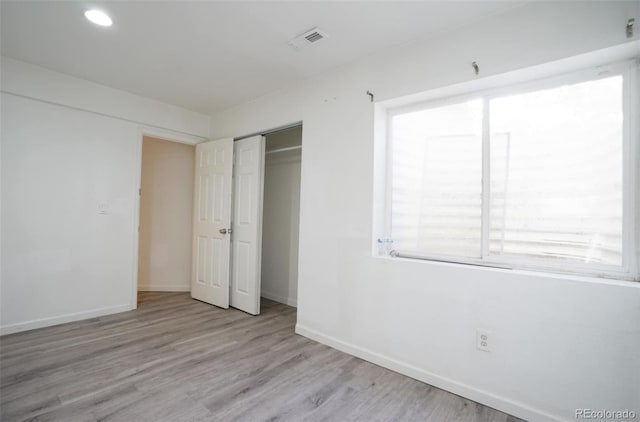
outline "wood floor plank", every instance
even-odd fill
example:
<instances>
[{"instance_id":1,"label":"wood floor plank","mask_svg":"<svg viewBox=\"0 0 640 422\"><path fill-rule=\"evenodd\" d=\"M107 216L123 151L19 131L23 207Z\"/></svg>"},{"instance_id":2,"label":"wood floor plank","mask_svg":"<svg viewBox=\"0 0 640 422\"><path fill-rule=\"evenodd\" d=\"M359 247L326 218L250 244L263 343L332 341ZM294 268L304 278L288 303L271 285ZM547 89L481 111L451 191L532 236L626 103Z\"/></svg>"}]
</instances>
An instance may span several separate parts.
<instances>
[{"instance_id":1,"label":"wood floor plank","mask_svg":"<svg viewBox=\"0 0 640 422\"><path fill-rule=\"evenodd\" d=\"M516 422L516 418L396 373L294 334L296 308L263 299L261 316L255 317L233 309L225 310L191 299L188 293L139 292L138 310L0 337L0 416L2 421L74 421L83 422L106 421L350 421Z\"/></svg>"}]
</instances>

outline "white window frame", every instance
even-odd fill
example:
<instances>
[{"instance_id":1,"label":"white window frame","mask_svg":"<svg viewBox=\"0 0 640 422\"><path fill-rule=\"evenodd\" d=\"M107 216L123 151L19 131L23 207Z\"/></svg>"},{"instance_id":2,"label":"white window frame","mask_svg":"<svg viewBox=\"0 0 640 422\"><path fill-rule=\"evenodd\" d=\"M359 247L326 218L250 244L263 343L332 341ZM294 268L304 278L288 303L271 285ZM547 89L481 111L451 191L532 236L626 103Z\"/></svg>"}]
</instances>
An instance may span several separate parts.
<instances>
[{"instance_id":1,"label":"white window frame","mask_svg":"<svg viewBox=\"0 0 640 422\"><path fill-rule=\"evenodd\" d=\"M386 141L385 155L384 224L384 237L391 238L392 208L391 202L393 150L392 124L394 116L414 111L424 110L480 98L483 102L482 165L482 209L481 258L471 258L437 254L419 255L406 251L393 251L392 256L471 265L561 273L625 280L640 280L638 262L640 252L638 222L640 208L638 194L640 171L637 167L639 150L638 121L638 93L638 61L635 59L622 61L515 84L474 91L459 95L448 96L415 102L410 102L384 109L384 129ZM622 266L565 261L557 262L549 259L506 255L498 256L489 254L490 170L490 149L489 104L491 99L588 81L601 79L619 75L623 77L623 222L622 245Z\"/></svg>"}]
</instances>

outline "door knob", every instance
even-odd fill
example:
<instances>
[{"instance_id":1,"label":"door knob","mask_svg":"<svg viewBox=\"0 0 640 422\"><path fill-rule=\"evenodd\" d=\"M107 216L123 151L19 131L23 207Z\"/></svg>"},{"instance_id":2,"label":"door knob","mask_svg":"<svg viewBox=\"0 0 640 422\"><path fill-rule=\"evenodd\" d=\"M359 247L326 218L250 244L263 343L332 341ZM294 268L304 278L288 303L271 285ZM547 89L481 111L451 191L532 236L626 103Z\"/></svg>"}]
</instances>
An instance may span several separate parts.
<instances>
[{"instance_id":1,"label":"door knob","mask_svg":"<svg viewBox=\"0 0 640 422\"><path fill-rule=\"evenodd\" d=\"M221 229L220 228L219 233L224 234L228 233L227 232L227 229L223 228L224 229Z\"/></svg>"}]
</instances>

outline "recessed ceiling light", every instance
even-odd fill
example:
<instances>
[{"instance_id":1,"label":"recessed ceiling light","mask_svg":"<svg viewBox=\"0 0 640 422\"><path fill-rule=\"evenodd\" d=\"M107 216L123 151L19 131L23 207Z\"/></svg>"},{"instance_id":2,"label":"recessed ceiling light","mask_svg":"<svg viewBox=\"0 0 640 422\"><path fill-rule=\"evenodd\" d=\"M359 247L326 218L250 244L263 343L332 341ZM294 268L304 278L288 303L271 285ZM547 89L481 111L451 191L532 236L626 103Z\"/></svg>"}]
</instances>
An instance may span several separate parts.
<instances>
[{"instance_id":1,"label":"recessed ceiling light","mask_svg":"<svg viewBox=\"0 0 640 422\"><path fill-rule=\"evenodd\" d=\"M112 25L112 19L105 13L99 10L92 9L84 12L84 16L93 23L98 25L107 27Z\"/></svg>"}]
</instances>

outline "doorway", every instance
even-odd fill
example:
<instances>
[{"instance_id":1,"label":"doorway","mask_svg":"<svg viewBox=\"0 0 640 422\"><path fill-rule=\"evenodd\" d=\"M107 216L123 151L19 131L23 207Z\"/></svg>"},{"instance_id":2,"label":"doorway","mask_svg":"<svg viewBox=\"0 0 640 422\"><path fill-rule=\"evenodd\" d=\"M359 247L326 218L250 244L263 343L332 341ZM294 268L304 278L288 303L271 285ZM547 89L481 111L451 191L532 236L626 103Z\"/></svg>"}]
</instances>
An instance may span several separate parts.
<instances>
[{"instance_id":1,"label":"doorway","mask_svg":"<svg viewBox=\"0 0 640 422\"><path fill-rule=\"evenodd\" d=\"M266 134L263 212L261 284L261 297L297 308L298 256L301 157L302 147L302 125Z\"/></svg>"},{"instance_id":2,"label":"doorway","mask_svg":"<svg viewBox=\"0 0 640 422\"><path fill-rule=\"evenodd\" d=\"M140 186L139 228L138 241L138 269L137 290L143 292L189 292L191 283L191 261L193 205L195 146L147 136L143 136L142 145L142 160ZM138 304L150 295L142 294L138 296Z\"/></svg>"},{"instance_id":3,"label":"doorway","mask_svg":"<svg viewBox=\"0 0 640 422\"><path fill-rule=\"evenodd\" d=\"M167 140L145 135L142 141L141 180L137 268L137 283L133 292L135 299L138 291L173 292L190 292L192 298L224 308L231 306L255 315L260 313L261 297L297 307L298 241L302 126L299 124L236 140L228 138L215 141L183 144L180 140Z\"/></svg>"}]
</instances>

